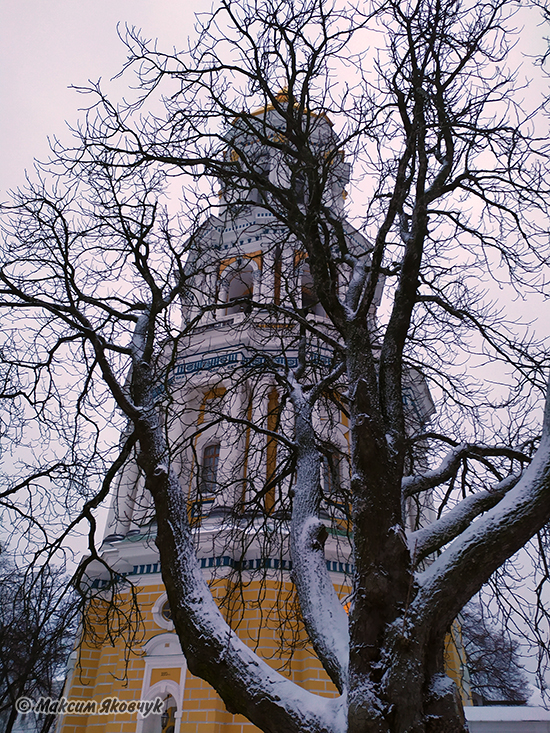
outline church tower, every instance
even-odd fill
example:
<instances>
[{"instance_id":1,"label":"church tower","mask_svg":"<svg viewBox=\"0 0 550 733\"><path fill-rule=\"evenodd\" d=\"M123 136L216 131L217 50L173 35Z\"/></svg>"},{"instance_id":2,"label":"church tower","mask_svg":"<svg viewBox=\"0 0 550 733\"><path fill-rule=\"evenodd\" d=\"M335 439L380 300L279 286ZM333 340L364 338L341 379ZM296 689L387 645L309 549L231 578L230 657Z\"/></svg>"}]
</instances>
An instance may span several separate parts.
<instances>
[{"instance_id":1,"label":"church tower","mask_svg":"<svg viewBox=\"0 0 550 733\"><path fill-rule=\"evenodd\" d=\"M218 213L209 217L197 231L187 266L192 275L189 297L181 305L183 324L166 355L159 382L159 403L165 412L173 455L196 534L197 555L215 596L238 634L267 661L306 689L324 695L338 694L305 640L294 600L285 524L292 495L292 459L283 437L292 433L292 411L282 387L286 373L302 365L319 378L331 368L332 354L321 334L330 332L330 322L313 292L310 264L292 233L292 222L281 222L269 201L269 185L287 188L299 208L308 194L306 179L283 160L276 147L260 146L249 117L246 126L237 120L227 136L226 161L236 163L232 187L222 184ZM57 733L239 733L258 730L241 716L231 714L211 687L189 672L172 624L155 542L156 524L136 462L129 464L116 487L101 550L105 566L95 563L89 570L91 586L107 595L113 579L106 566L124 580L116 594L122 609L110 616L111 631L104 628L105 613L91 606L80 648L75 652L64 696L91 703L60 719ZM322 514L329 535L325 549L327 566L345 607L351 572L345 491L349 481L347 416L335 395L319 404L315 419L323 451L321 484L323 492ZM330 119L306 112L310 120L312 148L329 163L325 199L353 251L367 251L367 240L344 219L343 207L350 168L339 149ZM426 420L434 407L423 383L411 381L411 420ZM264 134L279 135L283 120L268 106L252 115ZM158 701L163 704L145 717L136 707L137 701ZM142 615L136 635L131 636L135 619L129 619L133 597ZM302 322L310 324L310 335L286 314L298 313ZM246 162L248 176L239 183L239 161ZM371 318L382 295L379 291Z\"/></svg>"}]
</instances>

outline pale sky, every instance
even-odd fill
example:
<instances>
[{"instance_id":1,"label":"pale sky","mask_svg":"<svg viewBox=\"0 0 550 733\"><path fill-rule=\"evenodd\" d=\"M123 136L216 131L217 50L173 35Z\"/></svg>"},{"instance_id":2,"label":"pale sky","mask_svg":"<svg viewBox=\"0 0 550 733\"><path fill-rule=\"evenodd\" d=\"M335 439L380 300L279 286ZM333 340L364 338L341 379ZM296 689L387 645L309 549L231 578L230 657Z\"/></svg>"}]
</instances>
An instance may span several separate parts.
<instances>
[{"instance_id":1,"label":"pale sky","mask_svg":"<svg viewBox=\"0 0 550 733\"><path fill-rule=\"evenodd\" d=\"M88 79L95 81L101 77L105 82L119 71L125 59L125 50L116 33L117 23L133 25L142 29L148 38L159 38L159 46L164 50L185 46L188 36L193 35L194 15L196 11L209 11L213 0L0 0L0 200L5 200L5 190L23 181L23 170L32 168L33 158L45 159L48 152L47 136L55 136L70 140L65 121L75 124L80 114L77 110L89 103L90 97L83 97L69 87L73 85L85 85ZM539 15L534 9L522 13L521 21L526 27L522 37L521 48L534 52L542 50L544 31L538 27ZM121 84L116 88L121 94L125 86Z\"/></svg>"},{"instance_id":2,"label":"pale sky","mask_svg":"<svg viewBox=\"0 0 550 733\"><path fill-rule=\"evenodd\" d=\"M22 182L24 168L32 168L33 158L45 159L48 151L47 137L53 135L69 140L65 120L74 123L79 117L78 109L90 100L67 87L71 85L86 85L87 80L108 79L119 71L125 59L125 49L117 36L117 23L134 25L142 29L147 37L157 38L164 49L185 46L187 37L193 34L194 14L197 10L209 10L212 0L0 0L0 199L5 200L5 190Z\"/></svg>"},{"instance_id":3,"label":"pale sky","mask_svg":"<svg viewBox=\"0 0 550 733\"><path fill-rule=\"evenodd\" d=\"M70 0L0 0L0 201L7 201L6 191L23 183L25 168L32 172L34 159L45 160L49 156L48 135L69 142L72 137L65 121L73 124L84 115L78 109L89 104L90 98L77 93L70 85L85 86L88 79L96 81L101 77L108 86L110 78L119 72L126 58L125 48L117 35L117 23L132 25L142 29L148 38L158 38L163 49L170 51L173 46L185 47L188 36L193 34L194 12L211 8L211 0ZM85 551L84 542L75 538L73 549ZM99 516L100 524L105 520L105 511ZM120 83L117 88L121 95L124 88Z\"/></svg>"}]
</instances>

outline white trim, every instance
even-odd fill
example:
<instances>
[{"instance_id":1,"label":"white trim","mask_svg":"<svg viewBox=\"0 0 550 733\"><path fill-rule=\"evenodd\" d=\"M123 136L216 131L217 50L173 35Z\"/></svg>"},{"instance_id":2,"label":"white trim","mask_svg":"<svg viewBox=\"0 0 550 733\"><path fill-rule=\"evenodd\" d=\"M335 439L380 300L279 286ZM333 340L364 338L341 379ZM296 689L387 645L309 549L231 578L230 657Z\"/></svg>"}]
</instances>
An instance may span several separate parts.
<instances>
[{"instance_id":1,"label":"white trim","mask_svg":"<svg viewBox=\"0 0 550 733\"><path fill-rule=\"evenodd\" d=\"M154 604L152 609L153 619L156 625L166 630L170 631L174 631L174 626L172 621L165 618L162 614L162 608L167 601L167 594L163 592L157 599Z\"/></svg>"},{"instance_id":2,"label":"white trim","mask_svg":"<svg viewBox=\"0 0 550 733\"><path fill-rule=\"evenodd\" d=\"M174 698L177 708L175 716L175 733L180 733L181 722L187 665L177 635L173 633L161 633L149 639L142 649L145 654L145 666L140 700L151 700L157 697L164 697L168 694ZM151 686L151 677L153 670L161 668L180 668L180 679L179 684L172 680L160 680ZM139 713L136 733L144 733L146 719ZM160 604L160 598L166 598L166 593L157 600L155 605Z\"/></svg>"}]
</instances>

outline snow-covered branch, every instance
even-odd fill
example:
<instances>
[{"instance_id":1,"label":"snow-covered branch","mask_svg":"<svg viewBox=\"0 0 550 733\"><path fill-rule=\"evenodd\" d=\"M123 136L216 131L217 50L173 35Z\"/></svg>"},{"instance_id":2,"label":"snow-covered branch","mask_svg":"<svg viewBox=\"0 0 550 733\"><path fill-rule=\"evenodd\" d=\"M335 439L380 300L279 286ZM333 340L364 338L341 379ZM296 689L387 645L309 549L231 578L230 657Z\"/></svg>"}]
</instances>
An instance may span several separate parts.
<instances>
[{"instance_id":1,"label":"snow-covered branch","mask_svg":"<svg viewBox=\"0 0 550 733\"><path fill-rule=\"evenodd\" d=\"M504 457L526 463L530 460L528 456L514 449L501 446L491 446L462 443L450 450L437 468L418 475L403 477L402 482L403 495L407 498L441 485L455 476L463 460L468 458L485 462L484 459L492 457Z\"/></svg>"},{"instance_id":2,"label":"snow-covered branch","mask_svg":"<svg viewBox=\"0 0 550 733\"><path fill-rule=\"evenodd\" d=\"M481 514L497 504L503 497L518 481L520 477L516 475L510 475L489 491L482 491L466 497L458 504L433 523L409 534L408 539L415 565L454 539L469 526L472 521Z\"/></svg>"},{"instance_id":3,"label":"snow-covered branch","mask_svg":"<svg viewBox=\"0 0 550 733\"><path fill-rule=\"evenodd\" d=\"M266 731L284 730L293 733L309 730L313 733L345 733L344 701L340 698L321 698L304 690L274 670L242 642L223 617L207 585L196 557L184 492L173 470L167 466L168 447L165 442L165 435L155 410L146 410L135 425L140 444L139 462L146 475L147 487L154 497L158 527L157 544L175 626L183 646L190 670L214 684L230 711L244 714L256 725ZM140 404L152 405L151 379L137 377L133 371L133 386ZM146 337L142 330L134 341L138 357ZM142 369L149 369L142 362Z\"/></svg>"},{"instance_id":4,"label":"snow-covered branch","mask_svg":"<svg viewBox=\"0 0 550 733\"><path fill-rule=\"evenodd\" d=\"M243 643L223 618L204 579L195 555L192 535L187 520L187 511L181 487L171 472L164 475L162 465L148 469L148 485L153 492L159 524L157 541L163 569L163 576L172 610L174 623L184 649L190 670L215 684L229 711L246 715L255 725L266 731L284 730L290 733L302 733L306 730L316 733L342 733L346 730L343 700L339 698L323 698L306 691L274 670Z\"/></svg>"},{"instance_id":5,"label":"snow-covered branch","mask_svg":"<svg viewBox=\"0 0 550 733\"><path fill-rule=\"evenodd\" d=\"M315 434L312 422L312 406L310 400L305 398L299 384L294 382L291 397L295 412L295 427L297 462L297 471L292 508L291 531L291 552L293 564L293 577L300 602L303 619L311 641L325 668L339 689L343 690L347 684L347 669L349 653L349 637L347 616L337 595L327 569L324 550L324 545L328 535L326 528L319 518L320 498L320 457L315 442Z\"/></svg>"},{"instance_id":6,"label":"snow-covered branch","mask_svg":"<svg viewBox=\"0 0 550 733\"><path fill-rule=\"evenodd\" d=\"M464 530L418 578L419 590L413 604L413 612L432 619L435 632L448 627L461 608L482 586L496 569L509 557L519 550L545 523L550 513L550 396L547 392L542 437L539 446L532 460L516 483L507 490L503 498Z\"/></svg>"}]
</instances>

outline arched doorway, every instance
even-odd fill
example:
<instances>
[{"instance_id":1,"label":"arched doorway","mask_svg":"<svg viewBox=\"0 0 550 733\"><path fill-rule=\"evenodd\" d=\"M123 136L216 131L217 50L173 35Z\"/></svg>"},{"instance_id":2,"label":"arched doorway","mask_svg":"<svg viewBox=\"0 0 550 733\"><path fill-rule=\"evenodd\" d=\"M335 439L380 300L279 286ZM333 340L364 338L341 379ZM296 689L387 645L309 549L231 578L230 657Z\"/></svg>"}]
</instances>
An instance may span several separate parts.
<instances>
[{"instance_id":1,"label":"arched doorway","mask_svg":"<svg viewBox=\"0 0 550 733\"><path fill-rule=\"evenodd\" d=\"M148 641L143 648L145 652L145 666L141 700L155 700L159 697L163 702L161 714L150 714L146 717L139 715L136 733L179 733L182 710L187 665L177 637L175 633L161 633ZM164 607L165 596L161 596L156 606L160 607L156 610L160 613Z\"/></svg>"}]
</instances>

